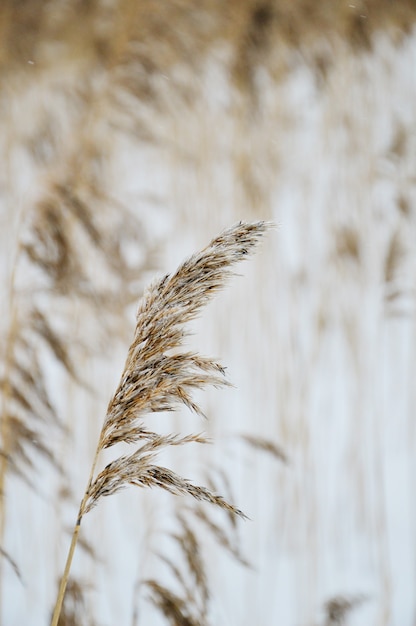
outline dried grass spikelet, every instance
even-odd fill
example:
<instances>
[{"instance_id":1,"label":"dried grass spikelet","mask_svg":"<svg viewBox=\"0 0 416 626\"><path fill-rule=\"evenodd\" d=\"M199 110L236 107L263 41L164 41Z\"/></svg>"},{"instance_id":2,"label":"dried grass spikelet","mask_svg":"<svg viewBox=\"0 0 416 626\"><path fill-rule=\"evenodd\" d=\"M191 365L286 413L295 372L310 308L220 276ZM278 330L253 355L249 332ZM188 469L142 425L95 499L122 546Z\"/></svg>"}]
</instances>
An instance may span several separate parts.
<instances>
[{"instance_id":1,"label":"dried grass spikelet","mask_svg":"<svg viewBox=\"0 0 416 626\"><path fill-rule=\"evenodd\" d=\"M135 244L144 243L143 227L139 220L133 217L128 209L116 201L92 180L79 180L73 175L52 181L43 198L37 203L28 220L28 231L22 244L22 251L31 264L39 268L47 279L47 284L55 295L67 296L71 294L90 299L91 304L100 304L103 300L107 304L109 299L124 304L125 294L120 281L135 283L143 270L155 269L154 250L148 245L143 260L132 262L125 255L125 251L120 241ZM100 263L108 276L109 287L97 289L96 279L85 262L85 249ZM113 284L118 297L114 298L111 288Z\"/></svg>"},{"instance_id":2,"label":"dried grass spikelet","mask_svg":"<svg viewBox=\"0 0 416 626\"><path fill-rule=\"evenodd\" d=\"M210 594L203 556L201 555L200 543L193 529L186 520L183 514L177 511L176 516L179 528L177 532L169 534L179 551L175 558L169 558L159 552L157 555L171 573L176 584L177 591L173 591L155 580L145 580L144 584L149 592L149 599L163 614L172 625L185 624L196 624L203 626L207 624L208 603Z\"/></svg>"},{"instance_id":3,"label":"dried grass spikelet","mask_svg":"<svg viewBox=\"0 0 416 626\"><path fill-rule=\"evenodd\" d=\"M244 433L240 435L239 434L239 438L254 449L264 452L269 454L276 459L279 460L285 464L289 464L288 456L279 444L267 438L262 437L252 434Z\"/></svg>"},{"instance_id":4,"label":"dried grass spikelet","mask_svg":"<svg viewBox=\"0 0 416 626\"><path fill-rule=\"evenodd\" d=\"M153 250L143 255L145 259L131 266L118 241L126 239L124 231L120 233L121 223L129 229L130 241L140 244L141 226L129 218L127 210L108 208L107 215L116 215L109 226L106 220L96 218L91 206L96 206L99 199L104 203L103 193L88 186L55 183L42 200L33 207L24 221L16 256L16 264L23 275L27 265L33 272L34 279L29 288L14 278L11 290L11 324L0 361L0 427L1 433L0 492L3 492L4 476L8 467L29 482L24 472L24 464L33 472L34 465L29 462L29 447L49 460L53 459L52 449L37 427L43 422L59 425L59 417L48 394L44 369L38 354L44 347L55 362L61 365L69 376L80 384L84 384L75 363L76 342L70 342L54 318L65 323L74 296L87 314L105 309L108 318L112 313L119 322L120 311L137 295L138 277L152 265ZM95 276L90 276L85 269L85 254L95 249L108 278L104 287L97 285ZM49 311L45 308L45 293L48 297ZM88 247L79 243L80 238Z\"/></svg>"},{"instance_id":5,"label":"dried grass spikelet","mask_svg":"<svg viewBox=\"0 0 416 626\"><path fill-rule=\"evenodd\" d=\"M384 279L387 286L393 284L404 260L405 260L406 252L400 232L396 231L391 238L385 259L384 266Z\"/></svg>"},{"instance_id":6,"label":"dried grass spikelet","mask_svg":"<svg viewBox=\"0 0 416 626\"><path fill-rule=\"evenodd\" d=\"M0 547L0 553L3 558L9 563L18 579L22 582L22 576L19 568L15 561L12 558L4 549Z\"/></svg>"},{"instance_id":7,"label":"dried grass spikelet","mask_svg":"<svg viewBox=\"0 0 416 626\"><path fill-rule=\"evenodd\" d=\"M413 300L413 291L409 281L408 275L410 254L409 253L409 246L404 233L399 227L393 233L387 247L386 254L384 261L384 274L385 290L384 297L386 305L386 313L390 316L394 316L408 314L408 310L405 304L408 299Z\"/></svg>"},{"instance_id":8,"label":"dried grass spikelet","mask_svg":"<svg viewBox=\"0 0 416 626\"><path fill-rule=\"evenodd\" d=\"M176 495L189 495L198 500L210 502L224 510L244 518L242 511L205 487L196 485L167 468L155 464L157 453L168 446L206 441L201 435L178 436L174 435L162 435L149 431L140 420L147 413L173 410L183 404L198 414L204 414L192 397L192 390L208 385L221 386L226 384L223 367L212 360L190 352L181 351L186 333L183 325L195 318L203 307L221 289L232 274L231 267L248 256L271 225L265 222L239 223L222 233L200 252L193 255L183 263L174 274L165 276L150 287L139 305L136 329L119 385L109 405L92 466L87 488L81 503L52 619L52 626L57 626L63 599L82 518L104 496L113 494L129 485L159 487ZM99 452L121 442L143 444L132 454L122 456L108 464L98 476L94 477Z\"/></svg>"},{"instance_id":9,"label":"dried grass spikelet","mask_svg":"<svg viewBox=\"0 0 416 626\"><path fill-rule=\"evenodd\" d=\"M241 565L245 567L251 567L249 560L245 557L241 551L236 533L236 527L234 523L229 524L230 528L228 528L214 520L202 506L198 505L192 508L192 512L196 518L210 534L215 539L216 543L238 562Z\"/></svg>"},{"instance_id":10,"label":"dried grass spikelet","mask_svg":"<svg viewBox=\"0 0 416 626\"><path fill-rule=\"evenodd\" d=\"M167 619L172 626L184 623L208 626L209 603L211 599L211 594L204 552L207 539L211 539L226 553L243 567L252 567L241 552L238 531L239 516L223 509L212 511L211 507L205 507L191 499L185 505L181 502L175 506L179 530L167 534L175 542L177 551L174 556L168 557L160 553L155 554L166 567L171 579L171 586L154 579L144 581L151 602ZM205 475L204 480L211 492L222 492L230 502L234 499L229 477L221 466L211 465ZM217 513L214 520L210 513Z\"/></svg>"},{"instance_id":11,"label":"dried grass spikelet","mask_svg":"<svg viewBox=\"0 0 416 626\"><path fill-rule=\"evenodd\" d=\"M115 337L114 329L129 304L136 300L142 289L143 275L155 267L155 244L148 245L141 222L125 207L116 202L102 188L96 188L86 175L84 167L85 178L72 173L52 177L38 202L23 209L16 234L14 260L10 268L8 328L0 342L0 545L2 544L7 521L7 482L9 474L18 477L36 491L42 483L37 476L41 466L36 462L42 459L59 472L61 481L67 481L55 454L54 433L69 434L71 425L64 429L61 415L53 400L53 390L48 380L47 362L59 364L72 379L85 386L76 361L81 352L90 356L108 344L108 336ZM73 305L83 313L83 330L74 341L73 333L67 331L73 324ZM96 334L87 330L96 317L97 309L100 313L101 324ZM3 555L0 551L0 596L2 591ZM128 254L134 248L135 255Z\"/></svg>"},{"instance_id":12,"label":"dried grass spikelet","mask_svg":"<svg viewBox=\"0 0 416 626\"><path fill-rule=\"evenodd\" d=\"M61 614L59 619L58 626L78 626L82 624L86 626L94 626L93 620L87 616L87 608L85 598L85 593L87 585L83 582L78 581L74 579L70 579L68 582L66 595Z\"/></svg>"},{"instance_id":13,"label":"dried grass spikelet","mask_svg":"<svg viewBox=\"0 0 416 626\"><path fill-rule=\"evenodd\" d=\"M168 619L171 626L204 626L199 620L195 620L190 614L185 600L154 580L148 580L147 584L152 593L151 598L152 602L160 609L164 616Z\"/></svg>"},{"instance_id":14,"label":"dried grass spikelet","mask_svg":"<svg viewBox=\"0 0 416 626\"><path fill-rule=\"evenodd\" d=\"M71 373L72 369L70 358L64 344L54 332L45 316L36 307L32 307L25 311L25 325L20 318L16 320L13 330L7 340L7 346L2 364L2 376L0 380L0 395L1 403L0 412L1 438L0 455L0 499L3 500L6 471L9 470L35 489L36 481L32 480L35 465L34 458L38 454L60 471L60 466L45 435L52 428L63 428L47 388L45 375L39 359L38 348L40 339L54 355L55 359L59 362ZM3 516L4 507L0 506Z\"/></svg>"},{"instance_id":15,"label":"dried grass spikelet","mask_svg":"<svg viewBox=\"0 0 416 626\"><path fill-rule=\"evenodd\" d=\"M334 255L335 259L340 259L346 261L350 261L359 265L362 259L362 244L359 231L355 228L350 226L342 226L337 229L335 233L335 246Z\"/></svg>"},{"instance_id":16,"label":"dried grass spikelet","mask_svg":"<svg viewBox=\"0 0 416 626\"><path fill-rule=\"evenodd\" d=\"M324 607L326 615L326 626L341 626L346 623L346 619L349 613L363 603L367 598L361 594L356 596L347 597L341 596L335 596L331 598L325 603Z\"/></svg>"},{"instance_id":17,"label":"dried grass spikelet","mask_svg":"<svg viewBox=\"0 0 416 626\"><path fill-rule=\"evenodd\" d=\"M227 511L222 511L225 516L222 520L218 517L214 520L207 509L202 507L199 503L193 503L189 507L190 511L198 522L202 525L204 534L208 532L218 545L224 550L241 565L245 567L251 567L251 564L241 551L238 530L238 517ZM226 472L222 467L213 465L209 469L206 476L206 483L210 490L215 492L220 491L225 494L228 500L234 500L234 496L233 491L229 477Z\"/></svg>"}]
</instances>

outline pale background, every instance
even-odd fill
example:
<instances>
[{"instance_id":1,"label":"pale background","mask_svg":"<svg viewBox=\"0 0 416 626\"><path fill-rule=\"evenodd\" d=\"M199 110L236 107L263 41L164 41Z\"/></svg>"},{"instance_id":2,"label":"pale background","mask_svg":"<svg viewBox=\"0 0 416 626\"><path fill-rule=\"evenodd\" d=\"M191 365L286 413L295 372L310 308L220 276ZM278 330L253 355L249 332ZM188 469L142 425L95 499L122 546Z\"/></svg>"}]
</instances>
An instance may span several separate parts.
<instances>
[{"instance_id":1,"label":"pale background","mask_svg":"<svg viewBox=\"0 0 416 626\"><path fill-rule=\"evenodd\" d=\"M58 27L68 18L68 36L61 41L52 36L55 18L51 7L27 47L3 49L1 100L0 236L1 276L0 318L4 346L17 308L23 325L27 303L35 298L56 322L71 350L80 377L94 392L82 389L46 351L42 358L49 390L70 433L46 429L46 441L63 464L73 496L61 498L64 480L41 459L30 471L39 493L9 474L5 492L6 527L2 545L21 570L21 581L6 561L2 569L2 616L4 626L47 625L70 537L63 530L73 524L107 403L118 381L134 323L135 296L152 277L168 271L226 227L240 220L270 219L278 223L254 258L237 268L240 274L195 323L194 347L221 360L235 389L206 391L200 398L210 422L189 415L148 418L166 428L183 432L206 430L217 442L208 450L192 449L174 463L188 476L197 476L204 464L220 463L232 481L234 500L251 518L239 528L241 550L254 567L242 568L212 546L206 552L212 589L211 622L217 626L311 626L325 623L324 603L334 596L362 600L344 622L353 626L414 626L416 618L416 434L415 430L416 128L416 35L411 29L414 11L380 25L365 3L342 5L360 20L372 19L371 44L354 41L327 25L308 24L308 12L303 17L304 29L293 42L278 31L262 32L252 51L242 53L244 39L225 30L216 40L197 40L223 9L194 16L186 3L172 3L172 15L158 16L164 28L132 43L128 35L102 64L81 24L96 17L80 16L74 32L69 28L77 11L62 1L56 7ZM49 286L21 255L17 241L29 238L37 205L57 182L82 186L90 176L114 202L88 199L100 226L111 232L123 206L139 222L138 235L119 225L118 235L128 257L141 263L142 272L130 281L113 279L113 291L132 289L131 303L123 313L92 308L71 296L49 294ZM86 584L86 616L102 626L165 623L137 587L137 579L167 575L151 552L161 547L173 505L170 498L133 489L102 501L83 521L82 534L95 550L95 560L80 550L74 562L74 574ZM92 285L107 285L105 262L82 233L75 238ZM289 459L287 465L229 438L234 431L256 434L278 443ZM111 1L95 8L104 41L112 26ZM138 80L137 90L123 90L124 80Z\"/></svg>"}]
</instances>

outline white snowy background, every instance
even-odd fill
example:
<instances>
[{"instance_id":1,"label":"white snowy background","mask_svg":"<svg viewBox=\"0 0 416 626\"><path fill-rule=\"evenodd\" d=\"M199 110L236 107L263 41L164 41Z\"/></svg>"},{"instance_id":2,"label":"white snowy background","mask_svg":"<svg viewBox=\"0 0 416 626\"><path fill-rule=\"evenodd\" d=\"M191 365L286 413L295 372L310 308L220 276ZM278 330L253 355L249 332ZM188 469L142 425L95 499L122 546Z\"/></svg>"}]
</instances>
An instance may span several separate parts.
<instances>
[{"instance_id":1,"label":"white snowy background","mask_svg":"<svg viewBox=\"0 0 416 626\"><path fill-rule=\"evenodd\" d=\"M210 421L187 415L148 418L180 432L205 430L217 442L208 450L192 449L186 460L176 459L186 476L196 475L202 463L220 463L232 480L234 500L251 518L239 528L241 550L254 567L242 568L212 546L206 551L213 596L211 620L217 626L310 626L324 623L323 603L335 596L363 599L344 622L353 626L413 626L416 618L416 452L415 407L416 336L415 332L416 244L416 34L410 34L398 42L384 33L375 34L372 50L355 52L342 43L321 46L333 64L323 80L299 51L278 51L289 69L277 78L270 69L282 63L280 56L255 72L256 100L249 106L230 78L228 45L219 44L207 54L200 72L180 65L155 78L163 107L130 104L142 127L151 129L152 142L118 131L110 110L88 120L88 132L107 157L105 188L143 222L145 240L157 248L157 267L143 281L170 270L223 229L239 220L271 219L277 224L253 259L238 267L239 274L196 323L191 347L221 359L235 388L206 391L200 399ZM47 625L70 538L62 529L73 525L106 405L118 381L134 323L133 305L129 327L120 328L121 342L109 353L78 364L95 393L78 388L56 364L46 364L51 392L73 434L51 442L71 478L75 500L69 504L55 499L60 479L40 462L38 494L11 476L6 485L7 518L4 546L23 572L21 582L7 563L3 565L2 617L4 626ZM96 560L79 550L74 563L74 574L86 582L88 611L100 626L128 625L155 626L164 623L142 593L138 601L137 579L164 575L152 552L164 544L163 529L169 527L170 499L133 488L103 501L83 520L82 533L95 549ZM67 165L59 160L43 169L34 165L21 145L37 132L43 115L51 115L58 128L63 154L76 153L79 133L73 133L74 116L60 90L76 91L79 76L76 63L65 68L50 63L31 78L29 65L23 82L9 80L1 137L1 327L4 334L10 322L9 287L22 219L54 175ZM234 431L255 434L276 441L289 458L286 465L231 439ZM82 337L82 316L74 303L73 324ZM177 86L193 94L188 105L177 93ZM131 618L138 603L137 623Z\"/></svg>"}]
</instances>

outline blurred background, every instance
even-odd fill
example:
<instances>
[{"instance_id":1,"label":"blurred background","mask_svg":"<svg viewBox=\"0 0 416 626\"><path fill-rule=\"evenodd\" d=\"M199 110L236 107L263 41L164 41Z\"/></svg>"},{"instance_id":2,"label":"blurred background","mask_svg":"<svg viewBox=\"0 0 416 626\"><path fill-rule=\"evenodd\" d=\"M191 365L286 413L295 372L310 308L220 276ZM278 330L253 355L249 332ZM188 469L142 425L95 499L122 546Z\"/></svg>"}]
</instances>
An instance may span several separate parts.
<instances>
[{"instance_id":1,"label":"blurred background","mask_svg":"<svg viewBox=\"0 0 416 626\"><path fill-rule=\"evenodd\" d=\"M0 484L1 544L0 583L1 626L48 625L78 508L108 402L118 382L132 335L138 299L148 281L168 271L237 220L269 219L278 223L254 258L236 270L240 273L194 325L190 347L220 359L234 388L206 391L200 399L209 421L185 413L148 416L152 427L183 433L205 431L216 441L213 446L173 452L166 461L186 476L211 484L245 511L250 518L235 529L209 509L195 510L189 501L133 488L101 502L85 519L61 625L134 626L172 624L315 626L414 626L416 622L416 422L414 417L416 348L416 66L415 3L411 0L263 0L201 0L2 0L0 7L0 273L1 426ZM189 555L174 534L191 526L205 563L210 592L207 614L186 621L174 616L146 580L159 581L179 597L185 587L176 566L189 569ZM199 592L191 570L187 601L190 606Z\"/></svg>"}]
</instances>

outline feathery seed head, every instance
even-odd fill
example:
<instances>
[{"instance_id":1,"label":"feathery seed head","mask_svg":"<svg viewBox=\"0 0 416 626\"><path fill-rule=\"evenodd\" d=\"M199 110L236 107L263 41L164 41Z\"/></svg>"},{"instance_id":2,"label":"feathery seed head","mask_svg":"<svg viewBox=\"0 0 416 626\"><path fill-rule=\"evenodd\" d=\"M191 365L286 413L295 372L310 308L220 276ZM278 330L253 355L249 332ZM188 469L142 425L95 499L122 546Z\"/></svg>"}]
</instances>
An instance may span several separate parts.
<instances>
[{"instance_id":1,"label":"feathery seed head","mask_svg":"<svg viewBox=\"0 0 416 626\"><path fill-rule=\"evenodd\" d=\"M175 273L166 276L151 285L138 307L136 328L119 386L109 404L99 443L99 451L120 443L143 443L133 454L122 456L107 465L89 486L81 511L81 516L95 506L101 496L112 495L130 484L146 487L157 486L176 495L190 495L197 500L210 502L235 515L245 517L241 511L205 487L197 486L169 469L154 464L158 452L165 447L193 442L206 443L206 439L199 435L181 437L174 435L161 436L148 430L140 420L148 413L162 411L173 411L182 403L197 414L203 415L201 408L193 400L192 391L207 385L223 386L228 384L224 377L224 368L213 360L191 352L180 351L186 331L183 325L197 316L201 309L225 283L234 264L248 256L271 224L265 222L249 223L240 222L212 240L208 246L183 262Z\"/></svg>"}]
</instances>

